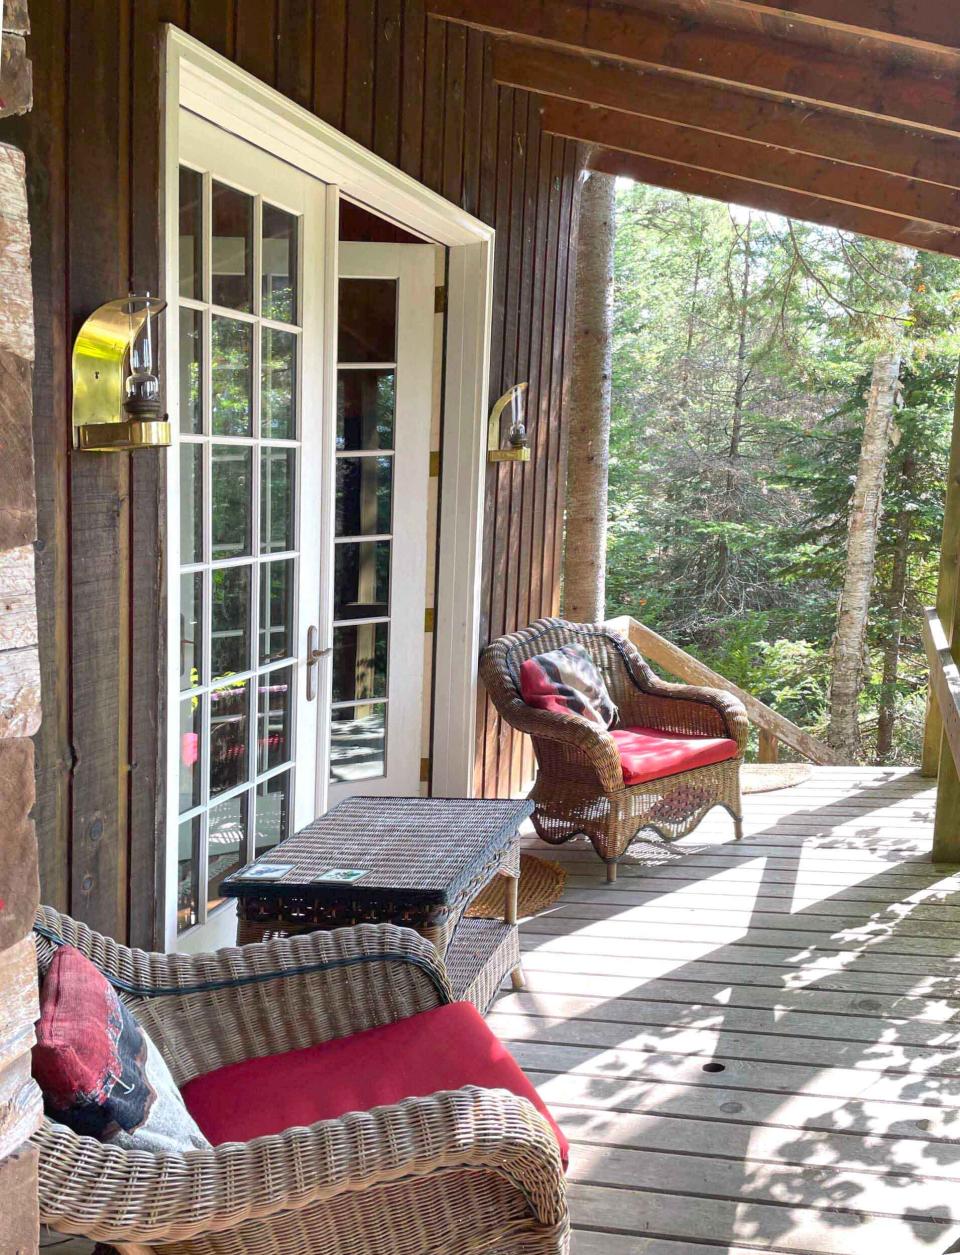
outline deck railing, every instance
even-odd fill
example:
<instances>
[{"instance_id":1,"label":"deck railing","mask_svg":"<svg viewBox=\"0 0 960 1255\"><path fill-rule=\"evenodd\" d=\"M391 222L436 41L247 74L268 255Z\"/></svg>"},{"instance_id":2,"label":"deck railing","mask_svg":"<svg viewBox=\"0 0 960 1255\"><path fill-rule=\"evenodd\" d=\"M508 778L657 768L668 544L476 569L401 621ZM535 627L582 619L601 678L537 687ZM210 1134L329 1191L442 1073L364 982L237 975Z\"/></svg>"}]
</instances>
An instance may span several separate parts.
<instances>
[{"instance_id":1,"label":"deck railing","mask_svg":"<svg viewBox=\"0 0 960 1255\"><path fill-rule=\"evenodd\" d=\"M931 689L940 711L944 736L948 743L956 766L960 769L960 670L954 661L944 627L934 608L928 607L924 609L921 627L923 641L930 670Z\"/></svg>"},{"instance_id":2,"label":"deck railing","mask_svg":"<svg viewBox=\"0 0 960 1255\"><path fill-rule=\"evenodd\" d=\"M764 763L777 761L780 742L786 745L811 762L822 765L836 765L839 760L833 749L682 649L632 617L621 616L607 622L607 626L626 638L649 660L670 674L686 682L725 690L737 696L744 704L748 717L759 730L759 760ZM960 715L958 715L957 731L960 738Z\"/></svg>"},{"instance_id":3,"label":"deck railing","mask_svg":"<svg viewBox=\"0 0 960 1255\"><path fill-rule=\"evenodd\" d=\"M922 636L930 671L930 687L931 699L939 713L942 732L938 746L937 799L934 826L932 855L934 862L960 863L960 824L956 821L960 808L960 671L954 659L950 641L935 608L929 607L923 611Z\"/></svg>"}]
</instances>

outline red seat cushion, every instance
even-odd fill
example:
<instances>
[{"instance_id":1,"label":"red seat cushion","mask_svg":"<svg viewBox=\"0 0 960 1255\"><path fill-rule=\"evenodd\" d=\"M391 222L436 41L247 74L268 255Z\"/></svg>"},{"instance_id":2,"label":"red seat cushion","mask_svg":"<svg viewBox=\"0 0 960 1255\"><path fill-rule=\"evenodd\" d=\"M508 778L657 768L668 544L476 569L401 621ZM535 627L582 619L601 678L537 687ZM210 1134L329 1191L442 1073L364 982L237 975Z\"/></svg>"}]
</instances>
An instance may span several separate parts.
<instances>
[{"instance_id":1,"label":"red seat cushion","mask_svg":"<svg viewBox=\"0 0 960 1255\"><path fill-rule=\"evenodd\" d=\"M505 1089L530 1100L552 1125L566 1168L569 1145L534 1088L471 1003L459 1002L438 1007L396 1022L306 1048L231 1064L189 1081L181 1092L190 1112L211 1144L243 1141L359 1111L469 1085Z\"/></svg>"},{"instance_id":2,"label":"red seat cushion","mask_svg":"<svg viewBox=\"0 0 960 1255\"><path fill-rule=\"evenodd\" d=\"M628 786L710 765L736 757L738 750L736 742L730 738L697 736L640 727L628 727L611 730L619 752L624 783Z\"/></svg>"}]
</instances>

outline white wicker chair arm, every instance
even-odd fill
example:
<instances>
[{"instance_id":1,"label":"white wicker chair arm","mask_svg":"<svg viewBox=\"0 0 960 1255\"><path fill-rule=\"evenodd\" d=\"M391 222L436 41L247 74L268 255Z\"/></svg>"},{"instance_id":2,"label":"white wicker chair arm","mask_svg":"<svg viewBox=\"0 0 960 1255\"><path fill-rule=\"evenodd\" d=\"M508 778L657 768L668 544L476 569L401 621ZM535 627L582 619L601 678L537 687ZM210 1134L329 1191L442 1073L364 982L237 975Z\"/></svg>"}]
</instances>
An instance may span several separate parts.
<instances>
[{"instance_id":1,"label":"white wicker chair arm","mask_svg":"<svg viewBox=\"0 0 960 1255\"><path fill-rule=\"evenodd\" d=\"M187 1240L201 1234L227 1231L251 1219L265 1219L276 1213L321 1206L345 1192L356 1193L396 1180L448 1170L487 1170L508 1180L525 1197L535 1220L562 1230L566 1223L565 1185L556 1141L549 1126L529 1102L504 1091L467 1087L331 1120L252 1141L174 1155L127 1151L84 1138L47 1121L33 1139L40 1149L40 1191L42 1220L60 1232L84 1235L107 1243L146 1244Z\"/></svg>"}]
</instances>

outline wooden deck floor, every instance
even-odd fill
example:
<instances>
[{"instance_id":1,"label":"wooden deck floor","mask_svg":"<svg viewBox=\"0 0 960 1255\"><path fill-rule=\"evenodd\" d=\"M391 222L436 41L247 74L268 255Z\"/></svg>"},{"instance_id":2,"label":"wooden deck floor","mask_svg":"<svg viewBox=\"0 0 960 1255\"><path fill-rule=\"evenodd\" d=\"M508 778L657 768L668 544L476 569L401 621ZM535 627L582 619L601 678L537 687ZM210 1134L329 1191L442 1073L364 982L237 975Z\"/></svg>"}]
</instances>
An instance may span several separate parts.
<instances>
[{"instance_id":1,"label":"wooden deck floor","mask_svg":"<svg viewBox=\"0 0 960 1255\"><path fill-rule=\"evenodd\" d=\"M900 770L817 769L807 782L790 790L747 797L745 840L734 844L730 819L718 811L690 838L667 849L647 845L610 888L589 846L578 842L554 850L529 837L532 851L563 863L569 873L565 895L556 909L522 925L527 991L502 995L489 1020L536 1082L572 1140L571 1201L577 1255L706 1255L761 1250L859 1255L943 1255L960 1240L960 874L929 864L933 794L930 783Z\"/></svg>"}]
</instances>

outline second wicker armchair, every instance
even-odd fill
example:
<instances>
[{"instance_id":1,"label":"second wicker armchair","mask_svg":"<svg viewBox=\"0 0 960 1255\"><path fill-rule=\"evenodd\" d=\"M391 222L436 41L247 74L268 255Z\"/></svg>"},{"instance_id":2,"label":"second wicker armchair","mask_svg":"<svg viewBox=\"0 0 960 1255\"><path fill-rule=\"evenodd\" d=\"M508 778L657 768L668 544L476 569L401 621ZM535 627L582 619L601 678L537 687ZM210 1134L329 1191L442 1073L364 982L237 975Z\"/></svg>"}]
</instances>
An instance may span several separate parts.
<instances>
[{"instance_id":1,"label":"second wicker armchair","mask_svg":"<svg viewBox=\"0 0 960 1255\"><path fill-rule=\"evenodd\" d=\"M643 828L669 840L688 834L711 808L720 804L733 816L737 839L743 831L739 771L749 734L746 713L739 699L721 690L669 683L658 678L631 643L604 625L578 624L558 619L541 619L525 630L494 640L481 655L480 673L497 711L508 724L531 735L539 770L530 796L537 806L532 821L542 840L558 844L584 832L607 865L607 880L616 880L618 860ZM570 643L582 646L600 672L619 714L610 731L574 714L560 714L527 706L520 693L520 667L523 662ZM647 748L660 732L667 754L649 754L647 770L631 770L622 751L632 732Z\"/></svg>"}]
</instances>

